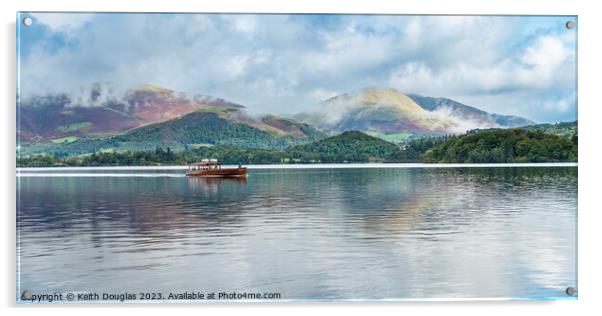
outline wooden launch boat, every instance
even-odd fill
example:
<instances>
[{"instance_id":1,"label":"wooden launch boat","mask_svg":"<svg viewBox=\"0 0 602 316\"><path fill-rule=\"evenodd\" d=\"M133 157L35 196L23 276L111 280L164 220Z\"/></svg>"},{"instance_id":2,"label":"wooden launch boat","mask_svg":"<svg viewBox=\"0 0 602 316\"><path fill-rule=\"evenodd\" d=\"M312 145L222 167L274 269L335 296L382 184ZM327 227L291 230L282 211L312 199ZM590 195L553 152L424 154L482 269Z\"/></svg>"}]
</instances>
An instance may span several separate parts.
<instances>
[{"instance_id":1,"label":"wooden launch boat","mask_svg":"<svg viewBox=\"0 0 602 316\"><path fill-rule=\"evenodd\" d=\"M196 163L190 164L187 172L185 176L193 176L216 177L242 177L246 176L247 168L240 165L236 168L222 168L222 165L215 159L204 159L203 161Z\"/></svg>"}]
</instances>

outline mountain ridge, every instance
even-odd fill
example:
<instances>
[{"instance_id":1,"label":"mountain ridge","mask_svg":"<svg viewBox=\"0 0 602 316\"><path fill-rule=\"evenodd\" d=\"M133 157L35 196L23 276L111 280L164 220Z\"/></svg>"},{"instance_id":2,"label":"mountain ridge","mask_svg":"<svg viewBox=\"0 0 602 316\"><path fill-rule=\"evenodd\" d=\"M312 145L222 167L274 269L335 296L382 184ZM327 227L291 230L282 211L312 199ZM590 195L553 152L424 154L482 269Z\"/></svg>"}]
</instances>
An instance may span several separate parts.
<instances>
[{"instance_id":1,"label":"mountain ridge","mask_svg":"<svg viewBox=\"0 0 602 316\"><path fill-rule=\"evenodd\" d=\"M105 91L101 85L95 84L91 88L87 99L65 94L38 96L22 100L19 108L17 120L21 123L17 132L18 140L41 142L49 142L56 138L68 137L101 136L105 134L117 134L144 125L166 121L202 109L228 109L243 110L244 106L211 96L197 94L191 95L154 85L147 84L141 85L117 95Z\"/></svg>"},{"instance_id":2,"label":"mountain ridge","mask_svg":"<svg viewBox=\"0 0 602 316\"><path fill-rule=\"evenodd\" d=\"M510 128L534 124L534 122L521 117L496 114L484 111L447 98L439 98L425 97L413 94L405 94L397 89L389 88L376 88L372 87L352 92L344 93L330 98L320 103L318 111L299 113L294 118L325 130L333 130L337 132L342 132L350 130L357 130L378 136L384 139L391 139L416 136L432 136L463 133L470 129L481 128Z\"/></svg>"},{"instance_id":3,"label":"mountain ridge","mask_svg":"<svg viewBox=\"0 0 602 316\"><path fill-rule=\"evenodd\" d=\"M452 121L433 114L425 110L408 97L396 89L385 89L367 88L360 91L342 94L319 103L322 110L312 113L302 113L293 117L305 122L323 129L328 129L340 132L355 130L366 132L377 132L385 134L400 133L410 131L416 133L441 135L449 132L453 127Z\"/></svg>"},{"instance_id":4,"label":"mountain ridge","mask_svg":"<svg viewBox=\"0 0 602 316\"><path fill-rule=\"evenodd\" d=\"M138 86L116 96L101 85L94 85L87 97L78 98L65 95L51 95L25 100L19 108L17 136L20 148L28 155L51 150L68 154L100 150L145 149L155 146L167 146L173 149L184 149L188 146L220 145L251 146L265 148L293 146L321 139L348 131L358 131L395 143L405 142L414 138L465 133L468 129L464 121L471 121L479 128L499 128L497 121L509 121L513 124L531 122L523 118L493 114L460 103L450 99L407 95L396 89L369 88L332 97L321 103L321 111L297 114L289 117L269 114L259 117L250 116L243 105L207 95L185 93L154 85L147 84ZM84 106L86 98L90 104Z\"/></svg>"},{"instance_id":5,"label":"mountain ridge","mask_svg":"<svg viewBox=\"0 0 602 316\"><path fill-rule=\"evenodd\" d=\"M326 135L304 124L291 121L286 122L304 134L298 135L276 133L228 117L230 110L202 109L167 121L149 124L131 129L123 133L106 137L78 139L50 146L30 146L24 145L21 149L24 154L35 154L41 151L53 151L63 155L78 155L101 151L150 150L160 147L176 150L185 150L198 147L223 145L244 148L282 148L299 144L308 143L326 137Z\"/></svg>"},{"instance_id":6,"label":"mountain ridge","mask_svg":"<svg viewBox=\"0 0 602 316\"><path fill-rule=\"evenodd\" d=\"M482 124L481 128L493 128L497 127L508 128L520 127L535 124L535 122L521 117L510 115L503 115L494 113L490 113L468 105L463 104L457 101L448 98L438 97L429 97L413 94L409 94L407 95L422 107L432 112L443 111L448 107L451 112L451 116L464 116L464 117Z\"/></svg>"}]
</instances>

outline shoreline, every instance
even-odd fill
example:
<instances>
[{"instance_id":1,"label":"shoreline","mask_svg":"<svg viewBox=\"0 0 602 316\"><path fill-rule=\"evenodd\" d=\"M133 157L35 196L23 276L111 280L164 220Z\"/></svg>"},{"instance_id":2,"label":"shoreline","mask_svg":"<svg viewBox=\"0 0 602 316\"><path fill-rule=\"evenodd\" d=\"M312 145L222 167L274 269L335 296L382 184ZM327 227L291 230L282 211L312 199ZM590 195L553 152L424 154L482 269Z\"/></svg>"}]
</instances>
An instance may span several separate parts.
<instances>
[{"instance_id":1,"label":"shoreline","mask_svg":"<svg viewBox=\"0 0 602 316\"><path fill-rule=\"evenodd\" d=\"M450 163L434 164L422 163L360 163L338 164L278 164L252 165L244 165L250 169L338 169L381 168L385 169L392 168L399 168L403 169L416 168L481 168L536 167L578 167L578 162L560 162L558 163ZM59 171L80 170L186 170L189 166L184 165L180 166L102 166L80 167L16 167L17 174L21 172L38 171L46 171L55 170ZM222 165L225 167L231 167L235 165Z\"/></svg>"}]
</instances>

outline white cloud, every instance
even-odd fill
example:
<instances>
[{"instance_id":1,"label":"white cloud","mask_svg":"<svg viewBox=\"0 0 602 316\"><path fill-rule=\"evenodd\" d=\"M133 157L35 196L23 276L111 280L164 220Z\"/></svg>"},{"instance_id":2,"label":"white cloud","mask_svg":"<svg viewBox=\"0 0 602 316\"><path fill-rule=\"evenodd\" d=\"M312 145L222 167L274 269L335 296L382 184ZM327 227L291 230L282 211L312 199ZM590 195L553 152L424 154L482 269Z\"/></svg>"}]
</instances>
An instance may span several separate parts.
<instances>
[{"instance_id":1,"label":"white cloud","mask_svg":"<svg viewBox=\"0 0 602 316\"><path fill-rule=\"evenodd\" d=\"M544 68L554 68L559 65L568 57L569 53L560 39L548 36L537 38L535 44L525 50L522 60L526 64Z\"/></svg>"},{"instance_id":2,"label":"white cloud","mask_svg":"<svg viewBox=\"0 0 602 316\"><path fill-rule=\"evenodd\" d=\"M575 54L560 37L545 35L533 39L531 44L508 55L501 55L492 63L480 63L465 61L450 63L443 67L436 68L424 62L411 62L400 65L392 71L388 81L389 85L411 93L452 98L459 101L470 100L471 104L487 111L497 113L524 116L538 120L548 120L552 117L566 117L571 120L576 119L569 110L576 105L574 101L575 86ZM559 101L559 94L566 95Z\"/></svg>"},{"instance_id":3,"label":"white cloud","mask_svg":"<svg viewBox=\"0 0 602 316\"><path fill-rule=\"evenodd\" d=\"M319 88L309 91L309 95L316 103L321 102L330 98L337 96L339 92L331 90L327 90Z\"/></svg>"},{"instance_id":4,"label":"white cloud","mask_svg":"<svg viewBox=\"0 0 602 316\"><path fill-rule=\"evenodd\" d=\"M390 60L395 54L393 47L392 39L385 37L381 37L363 34L353 31L346 30L348 32L340 33L328 33L322 34L323 40L326 46L322 49L302 53L304 66L309 71L318 74L327 75L337 77L344 74L362 71L375 67L377 67Z\"/></svg>"},{"instance_id":5,"label":"white cloud","mask_svg":"<svg viewBox=\"0 0 602 316\"><path fill-rule=\"evenodd\" d=\"M569 110L570 106L572 100L566 99L560 99L558 100L548 100L543 102L542 105L545 110L557 112L565 112Z\"/></svg>"},{"instance_id":6,"label":"white cloud","mask_svg":"<svg viewBox=\"0 0 602 316\"><path fill-rule=\"evenodd\" d=\"M526 65L531 67L528 68L524 67L517 70L517 79L523 85L527 85L544 88L548 87L559 79L559 76L567 75L559 69L572 55L560 39L548 36L544 36L537 39L536 43L526 49L522 58L522 62Z\"/></svg>"},{"instance_id":7,"label":"white cloud","mask_svg":"<svg viewBox=\"0 0 602 316\"><path fill-rule=\"evenodd\" d=\"M500 126L492 123L488 125L478 121L465 118L462 115L456 116L451 107L444 106L439 108L435 111L431 112L437 115L444 119L453 118L455 124L454 133L464 133L469 130L480 128L495 128Z\"/></svg>"},{"instance_id":8,"label":"white cloud","mask_svg":"<svg viewBox=\"0 0 602 316\"><path fill-rule=\"evenodd\" d=\"M21 60L21 86L23 95L51 92L75 92L96 82L111 82L116 89L125 89L143 83L150 82L178 90L218 96L248 106L252 112L294 113L307 109L336 92L349 92L370 86L385 87L390 86L406 92L468 100L475 106L486 110L519 115L529 106L542 108L544 104L565 98L568 105L548 106L546 112L570 113L574 105L572 98L566 98L574 92L575 59L574 38L562 33L538 31L518 39L515 34L526 24L525 19L509 17L405 16L353 16L219 15L184 14L168 15L66 14L46 13L33 16L55 33L45 39L28 42L26 37L21 43L32 48ZM71 39L66 46L52 41L57 34ZM552 27L557 19L550 17L549 23ZM534 112L534 117L548 117Z\"/></svg>"},{"instance_id":9,"label":"white cloud","mask_svg":"<svg viewBox=\"0 0 602 316\"><path fill-rule=\"evenodd\" d=\"M231 80L240 77L244 72L246 68L249 61L249 56L235 56L231 58L223 65L225 72Z\"/></svg>"},{"instance_id":10,"label":"white cloud","mask_svg":"<svg viewBox=\"0 0 602 316\"><path fill-rule=\"evenodd\" d=\"M64 32L68 33L78 29L94 17L94 14L80 14L58 13L36 13L32 15L37 22L45 25L55 32Z\"/></svg>"},{"instance_id":11,"label":"white cloud","mask_svg":"<svg viewBox=\"0 0 602 316\"><path fill-rule=\"evenodd\" d=\"M233 25L236 30L239 31L247 33L251 33L255 30L256 24L256 17L255 17L251 15L243 15L241 16L232 16L233 21Z\"/></svg>"},{"instance_id":12,"label":"white cloud","mask_svg":"<svg viewBox=\"0 0 602 316\"><path fill-rule=\"evenodd\" d=\"M570 73L570 69L561 69L564 65L571 69L574 65L571 60L572 55L560 40L546 36L537 39L533 45L526 48L520 57L520 62L514 61L512 57L501 57L496 63L479 65L462 62L451 64L437 71L432 68L424 62L413 62L407 63L394 70L389 78L389 84L395 87L404 88L417 93L434 94L438 92L445 94L454 94L470 92L477 93L489 93L509 89L544 89L556 87L561 83L573 81L575 76Z\"/></svg>"}]
</instances>

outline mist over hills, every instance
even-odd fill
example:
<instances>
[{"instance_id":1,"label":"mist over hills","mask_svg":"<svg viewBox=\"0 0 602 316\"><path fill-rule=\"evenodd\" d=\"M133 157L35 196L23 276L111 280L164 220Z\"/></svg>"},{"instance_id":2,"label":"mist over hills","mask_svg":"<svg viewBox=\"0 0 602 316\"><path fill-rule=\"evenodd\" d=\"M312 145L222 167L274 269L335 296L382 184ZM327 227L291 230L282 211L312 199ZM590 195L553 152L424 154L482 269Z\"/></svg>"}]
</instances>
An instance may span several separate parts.
<instances>
[{"instance_id":1,"label":"mist over hills","mask_svg":"<svg viewBox=\"0 0 602 316\"><path fill-rule=\"evenodd\" d=\"M321 102L319 111L299 114L294 117L299 120L323 129L339 132L354 130L365 132L389 140L402 140L413 135L424 136L459 134L475 128L511 128L535 124L534 122L521 117L492 114L450 99L426 97L415 95L405 95L400 90L390 89L367 88L363 90L339 95Z\"/></svg>"},{"instance_id":2,"label":"mist over hills","mask_svg":"<svg viewBox=\"0 0 602 316\"><path fill-rule=\"evenodd\" d=\"M517 116L489 113L471 106L466 105L447 98L440 98L426 97L418 95L408 94L409 97L426 110L463 121L481 128L508 128L521 127L536 124L534 121Z\"/></svg>"},{"instance_id":3,"label":"mist over hills","mask_svg":"<svg viewBox=\"0 0 602 316\"><path fill-rule=\"evenodd\" d=\"M19 109L17 119L18 123L17 138L23 141L48 142L58 138L67 137L103 136L120 133L142 125L166 121L202 109L241 109L245 107L221 99L203 95L191 95L148 84L139 86L116 95L110 91L106 91L101 85L97 84L92 87L87 97L76 96L66 94L37 96L23 100Z\"/></svg>"},{"instance_id":4,"label":"mist over hills","mask_svg":"<svg viewBox=\"0 0 602 316\"><path fill-rule=\"evenodd\" d=\"M521 117L492 114L450 99L407 95L395 89L368 88L360 91L342 94L319 103L320 111L299 113L290 117L271 115L256 117L249 115L243 105L208 95L184 93L153 85L141 85L121 93L116 93L97 83L85 96L53 95L39 96L23 100L19 109L17 138L24 153L29 154L51 151L78 154L101 150L127 150L150 149L160 146L178 150L201 146L227 145L249 148L280 148L305 144L347 131L359 131L388 141L403 142L416 137L460 134L472 129L482 128L509 128L534 124L529 120Z\"/></svg>"}]
</instances>

